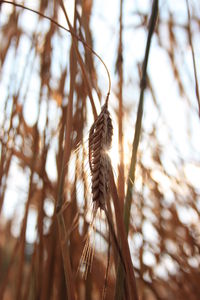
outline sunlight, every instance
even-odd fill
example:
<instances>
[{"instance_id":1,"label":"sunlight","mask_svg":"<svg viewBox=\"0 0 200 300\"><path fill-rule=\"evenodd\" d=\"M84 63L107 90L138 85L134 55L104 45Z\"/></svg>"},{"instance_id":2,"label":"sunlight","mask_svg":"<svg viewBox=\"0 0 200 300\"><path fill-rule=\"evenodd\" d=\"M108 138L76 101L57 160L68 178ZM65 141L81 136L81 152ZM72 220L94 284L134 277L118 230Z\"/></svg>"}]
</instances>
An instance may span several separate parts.
<instances>
[{"instance_id":1,"label":"sunlight","mask_svg":"<svg viewBox=\"0 0 200 300\"><path fill-rule=\"evenodd\" d=\"M190 183L194 187L199 189L199 185L200 171L200 166L190 163L189 163L184 166L184 171L187 179Z\"/></svg>"}]
</instances>

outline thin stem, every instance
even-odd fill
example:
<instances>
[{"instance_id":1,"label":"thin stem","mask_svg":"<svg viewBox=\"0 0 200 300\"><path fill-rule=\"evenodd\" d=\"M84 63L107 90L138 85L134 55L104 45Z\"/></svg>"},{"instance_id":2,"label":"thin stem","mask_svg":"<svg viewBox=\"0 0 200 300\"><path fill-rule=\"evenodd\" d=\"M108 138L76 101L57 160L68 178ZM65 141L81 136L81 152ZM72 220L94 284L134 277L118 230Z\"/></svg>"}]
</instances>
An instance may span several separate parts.
<instances>
[{"instance_id":1,"label":"thin stem","mask_svg":"<svg viewBox=\"0 0 200 300\"><path fill-rule=\"evenodd\" d=\"M137 115L135 130L134 138L132 148L132 154L130 167L129 172L127 188L124 211L124 221L127 234L128 234L129 225L130 219L130 213L132 198L132 189L134 184L135 178L136 161L137 153L141 131L143 112L144 92L146 87L147 67L151 42L156 22L158 14L158 0L154 0L152 8L152 11L150 20L148 36L146 46L145 55L142 68L142 75L140 85L141 88L138 108Z\"/></svg>"},{"instance_id":2,"label":"thin stem","mask_svg":"<svg viewBox=\"0 0 200 300\"><path fill-rule=\"evenodd\" d=\"M116 246L120 257L120 261L122 265L123 271L125 270L127 272L123 273L126 275L127 291L129 295L129 299L139 300L138 299L136 281L134 273L128 241L123 220L123 216L120 204L116 186L115 183L112 168L110 168L110 172L109 176L110 182L110 190L113 201L115 211L115 215L117 222L116 222L119 238L119 243L117 239L116 242ZM112 233L113 228L110 226L109 221L109 216L105 215L107 216L108 223ZM120 247L120 245L124 245Z\"/></svg>"},{"instance_id":3,"label":"thin stem","mask_svg":"<svg viewBox=\"0 0 200 300\"><path fill-rule=\"evenodd\" d=\"M62 211L60 211L62 207L63 203L64 184L65 174L67 174L68 170L69 169L64 166L68 166L71 150L71 134L72 130L73 110L73 105L74 93L75 81L77 70L77 63L75 58L74 47L74 41L72 38L72 45L70 51L70 89L67 110L67 115L65 131L65 141L64 150L61 168L61 173L58 192L57 207L56 206L57 214L58 226L60 237L60 243L63 261L65 277L68 299L74 299L75 295L75 289L73 281L72 269L70 259L70 252L68 243L65 241L66 233L65 223ZM74 24L75 26L75 21Z\"/></svg>"},{"instance_id":4,"label":"thin stem","mask_svg":"<svg viewBox=\"0 0 200 300\"><path fill-rule=\"evenodd\" d=\"M199 110L199 118L200 116L200 98L198 85L198 81L196 65L194 50L193 44L192 41L192 35L191 28L190 23L191 25L191 19L189 5L188 0L186 0L187 9L188 17L188 36L191 49L192 54L193 66L195 81L195 90L198 104Z\"/></svg>"},{"instance_id":5,"label":"thin stem","mask_svg":"<svg viewBox=\"0 0 200 300\"><path fill-rule=\"evenodd\" d=\"M124 157L123 136L123 79L124 81L123 74L123 45L122 41L123 33L123 0L120 0L120 13L119 22L120 26L119 31L119 39L118 52L118 56L116 66L119 78L119 92L118 99L119 97L118 112L118 133L119 147L120 161L118 171L119 172L118 179L118 189L119 197L122 208L123 210L124 195L125 191L124 190L125 185L124 178Z\"/></svg>"},{"instance_id":6,"label":"thin stem","mask_svg":"<svg viewBox=\"0 0 200 300\"><path fill-rule=\"evenodd\" d=\"M10 1L2 0L0 0L0 4L5 3L13 5L16 7L19 7L37 14L42 17L48 20L60 28L68 32L80 42L100 60L104 67L106 71L108 79L108 90L107 94L109 95L111 90L111 80L109 71L105 63L101 57L86 43L83 39L70 30L66 28L53 19L47 16L40 12L33 9L27 7L21 4L14 3Z\"/></svg>"},{"instance_id":7,"label":"thin stem","mask_svg":"<svg viewBox=\"0 0 200 300\"><path fill-rule=\"evenodd\" d=\"M76 35L74 31L73 27L72 27L68 17L67 12L64 5L62 0L59 1L64 14L68 25L70 29L70 34L71 32L73 33L72 38L72 42L73 48L75 51L83 76L84 81L86 85L88 91L88 95L90 99L91 104L95 120L97 117L97 113L93 98L91 90L92 90L85 66L82 58L79 51L76 41Z\"/></svg>"},{"instance_id":8,"label":"thin stem","mask_svg":"<svg viewBox=\"0 0 200 300\"><path fill-rule=\"evenodd\" d=\"M144 92L146 87L147 67L152 36L154 31L155 26L158 14L158 0L154 0L152 8L151 16L150 20L148 36L146 46L145 54L142 69L142 74L140 86L141 88L138 108L136 121L135 132L132 149L132 154L130 167L127 187L127 191L125 200L124 211L124 221L126 233L128 235L130 219L130 214L132 198L132 189L134 184L135 178L136 161L137 153L141 131L143 112ZM117 276L117 282L118 286L116 288L115 295L115 299L119 300L123 298L124 284L124 280L125 276L124 269L119 261Z\"/></svg>"},{"instance_id":9,"label":"thin stem","mask_svg":"<svg viewBox=\"0 0 200 300\"><path fill-rule=\"evenodd\" d=\"M116 71L118 72L119 80L118 82L119 86L119 92L118 96L119 100L118 109L118 133L120 161L118 169L118 189L120 204L123 211L124 199L125 190L124 167L124 158L123 135L123 46L122 42L123 26L123 0L120 0L120 10L119 25L120 23L119 32L119 37L118 54L116 66ZM117 269L117 274L115 288L115 292L114 299L119 299L122 297L124 289L124 285L120 282L124 280L124 271L122 267L122 265L118 260Z\"/></svg>"},{"instance_id":10,"label":"thin stem","mask_svg":"<svg viewBox=\"0 0 200 300\"><path fill-rule=\"evenodd\" d=\"M110 248L111 244L110 235L110 231L109 229L108 236L108 244L107 259L107 265L105 274L104 283L103 291L102 296L102 300L105 300L106 299L106 295L108 283L109 268L110 264Z\"/></svg>"}]
</instances>

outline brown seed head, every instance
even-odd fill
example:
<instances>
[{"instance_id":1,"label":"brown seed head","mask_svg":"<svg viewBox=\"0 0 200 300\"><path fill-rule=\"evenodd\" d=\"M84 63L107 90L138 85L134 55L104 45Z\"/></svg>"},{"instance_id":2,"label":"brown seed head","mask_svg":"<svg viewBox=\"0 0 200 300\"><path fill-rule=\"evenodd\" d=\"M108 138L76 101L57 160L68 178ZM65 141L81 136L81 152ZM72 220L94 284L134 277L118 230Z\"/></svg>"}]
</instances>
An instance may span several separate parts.
<instances>
[{"instance_id":1,"label":"brown seed head","mask_svg":"<svg viewBox=\"0 0 200 300\"><path fill-rule=\"evenodd\" d=\"M107 196L108 192L108 187L110 160L108 155L106 151L111 147L112 138L113 130L112 121L109 112L107 108L107 103L103 106L100 114L95 121L90 130L89 139L89 160L92 179L92 189L93 201L95 204L95 209L99 208L104 209L105 204L105 200Z\"/></svg>"}]
</instances>

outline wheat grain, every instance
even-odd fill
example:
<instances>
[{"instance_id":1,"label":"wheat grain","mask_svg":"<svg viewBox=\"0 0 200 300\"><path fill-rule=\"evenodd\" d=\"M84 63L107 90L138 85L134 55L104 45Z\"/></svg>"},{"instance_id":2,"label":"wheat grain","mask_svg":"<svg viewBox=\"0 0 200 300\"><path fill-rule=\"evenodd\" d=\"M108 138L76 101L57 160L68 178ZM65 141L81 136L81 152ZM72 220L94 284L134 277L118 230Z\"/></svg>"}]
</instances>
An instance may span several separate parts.
<instances>
[{"instance_id":1,"label":"wheat grain","mask_svg":"<svg viewBox=\"0 0 200 300\"><path fill-rule=\"evenodd\" d=\"M111 117L107 107L107 101L102 108L101 113L95 121L91 128L89 136L89 159L92 181L92 198L94 205L94 215L98 208L104 209L106 200L108 193L108 182L109 178L108 177L110 164L110 160L107 151L111 146L113 130Z\"/></svg>"},{"instance_id":2,"label":"wheat grain","mask_svg":"<svg viewBox=\"0 0 200 300\"><path fill-rule=\"evenodd\" d=\"M108 96L106 101L101 110L101 112L93 124L90 129L89 136L89 163L91 174L92 190L93 212L93 216L91 221L85 246L81 257L79 267L79 271L83 266L83 274L85 278L89 269L91 270L94 252L95 238L95 232L94 221L98 208L105 210L106 199L108 198L109 190L109 168L111 168L111 163L107 151L111 147L113 131L112 121L108 109ZM92 246L90 246L90 239L92 235Z\"/></svg>"}]
</instances>

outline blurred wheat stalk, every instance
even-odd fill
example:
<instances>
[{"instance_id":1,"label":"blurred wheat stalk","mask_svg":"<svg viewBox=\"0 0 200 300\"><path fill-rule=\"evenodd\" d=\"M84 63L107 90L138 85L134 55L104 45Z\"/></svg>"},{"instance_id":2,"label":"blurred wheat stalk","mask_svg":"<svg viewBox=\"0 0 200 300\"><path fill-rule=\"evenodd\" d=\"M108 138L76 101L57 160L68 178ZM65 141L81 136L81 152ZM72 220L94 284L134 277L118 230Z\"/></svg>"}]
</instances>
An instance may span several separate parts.
<instances>
[{"instance_id":1,"label":"blurred wheat stalk","mask_svg":"<svg viewBox=\"0 0 200 300\"><path fill-rule=\"evenodd\" d=\"M77 271L89 227L92 195L95 182L94 175L92 188L88 160L88 129L97 118L97 102L104 104L107 87L102 87L101 76L98 67L100 63L91 50L94 46L91 22L95 1L75 1L73 25L70 21L68 8L60 1L41 1L34 8L40 15L0 1L0 58L1 62L0 79L0 149L1 153L0 170L0 299L123 299L199 299L200 289L199 258L199 192L184 173L184 166L188 161L180 154L179 163L173 162L174 173L167 165L165 149L159 136L160 127L155 123L151 130L142 127L143 94L145 87L153 101L155 110L162 115L162 109L157 98L158 83L156 87L146 69L144 60L142 71L137 73L138 78L143 74L136 87L141 96L138 104L133 95L130 109L124 96L128 90L124 67L127 57L124 47L128 47L124 38L126 31L125 22L124 1L119 1L119 17L117 38L118 48L114 54L116 74L112 92L119 103L113 105L116 112L118 139L119 159L118 170L111 171L108 177L104 176L103 180L109 182L109 193L106 210L109 227L104 214L98 214L95 222L96 228L96 246L91 270L85 280ZM198 1L194 1L194 6L184 5L189 17L182 23L178 23L169 7L165 8L167 14L162 19L162 2L159 18L149 23L151 12L134 11L139 23L132 28L133 32L142 29L148 33L155 28L154 42L160 46L170 62L171 70L182 98L186 100L186 105L192 116L196 113L191 103L183 73L177 61L177 50L181 47L177 30L181 30L189 38L185 40L185 48L190 46L195 80L190 81L190 89L195 92L198 100L198 73L196 67L192 27L199 26ZM134 122L130 128L125 129L126 119L131 115L129 111L136 113L138 105L138 112L131 166L125 164L125 131L134 132ZM63 13L72 36L59 28L58 23ZM195 221L184 220L181 210L188 210ZM152 15L157 15L157 1L153 1ZM163 42L162 34L163 26L167 32L168 40ZM30 241L29 237L32 219L34 219L31 232L35 232L35 237ZM141 127L143 129L142 146L138 148ZM92 170L96 164L93 146ZM42 15L48 16L53 22L47 21ZM129 247L124 229L128 231ZM138 180L137 189L134 185L136 176ZM97 244L100 236L102 247ZM148 154L151 164L145 160ZM76 36L85 42L79 43ZM168 186L162 185L162 179ZM34 23L26 23L30 19ZM123 224L123 210L125 226Z\"/></svg>"}]
</instances>

